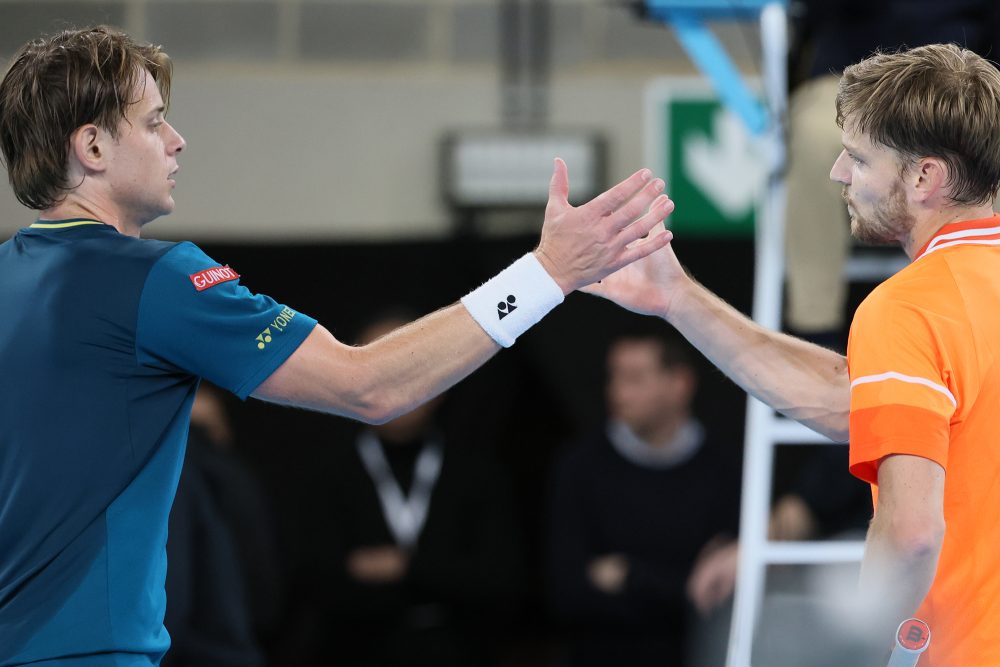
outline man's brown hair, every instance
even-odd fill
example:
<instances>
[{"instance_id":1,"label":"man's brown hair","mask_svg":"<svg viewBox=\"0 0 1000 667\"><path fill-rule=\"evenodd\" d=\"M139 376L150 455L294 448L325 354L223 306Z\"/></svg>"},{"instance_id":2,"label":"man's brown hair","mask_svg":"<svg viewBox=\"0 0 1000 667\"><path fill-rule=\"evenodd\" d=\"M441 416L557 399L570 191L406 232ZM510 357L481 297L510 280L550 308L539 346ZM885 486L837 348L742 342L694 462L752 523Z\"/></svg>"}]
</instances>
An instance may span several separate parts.
<instances>
[{"instance_id":1,"label":"man's brown hair","mask_svg":"<svg viewBox=\"0 0 1000 667\"><path fill-rule=\"evenodd\" d=\"M950 199L962 205L982 205L994 199L1000 186L1000 73L994 65L971 51L952 44L933 44L895 53L878 53L846 69L840 81L836 102L837 122L843 129L845 121L876 143L896 150L906 162L925 157L937 157L944 161L949 171Z\"/></svg>"},{"instance_id":2,"label":"man's brown hair","mask_svg":"<svg viewBox=\"0 0 1000 667\"><path fill-rule=\"evenodd\" d=\"M157 46L138 43L122 31L107 25L75 30L67 30L53 36L33 40L20 49L0 85L0 150L12 187L19 201L30 208L40 210L48 208L59 202L75 185L67 182L67 159L71 135L78 127L93 123L117 138L120 121L126 120L129 107L139 101L135 94L145 68L156 82L166 105L168 101L172 68L169 57Z\"/></svg>"}]
</instances>

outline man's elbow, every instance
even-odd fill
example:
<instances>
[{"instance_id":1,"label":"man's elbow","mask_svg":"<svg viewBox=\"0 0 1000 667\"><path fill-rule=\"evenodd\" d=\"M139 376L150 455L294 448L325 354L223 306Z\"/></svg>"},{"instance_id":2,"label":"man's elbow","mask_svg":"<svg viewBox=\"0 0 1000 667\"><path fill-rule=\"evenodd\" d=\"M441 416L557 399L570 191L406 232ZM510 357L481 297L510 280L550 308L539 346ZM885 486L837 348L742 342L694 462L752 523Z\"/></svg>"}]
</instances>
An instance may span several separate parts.
<instances>
[{"instance_id":1,"label":"man's elbow","mask_svg":"<svg viewBox=\"0 0 1000 667\"><path fill-rule=\"evenodd\" d=\"M836 422L831 424L825 424L814 428L835 443L841 443L845 444L849 442L849 425Z\"/></svg>"},{"instance_id":2,"label":"man's elbow","mask_svg":"<svg viewBox=\"0 0 1000 667\"><path fill-rule=\"evenodd\" d=\"M850 405L849 401L839 403L838 407L833 410L828 420L830 431L829 436L834 442L843 443L849 442L850 420Z\"/></svg>"},{"instance_id":3,"label":"man's elbow","mask_svg":"<svg viewBox=\"0 0 1000 667\"><path fill-rule=\"evenodd\" d=\"M889 531L889 535L894 551L901 557L907 560L922 560L928 558L936 558L942 546L945 532L945 523L943 517L923 517L910 517L900 520L893 521Z\"/></svg>"},{"instance_id":4,"label":"man's elbow","mask_svg":"<svg viewBox=\"0 0 1000 667\"><path fill-rule=\"evenodd\" d=\"M355 419L369 425L381 425L396 417L398 412L385 388L375 387L352 392L348 400L350 416Z\"/></svg>"},{"instance_id":5,"label":"man's elbow","mask_svg":"<svg viewBox=\"0 0 1000 667\"><path fill-rule=\"evenodd\" d=\"M356 384L354 389L350 393L348 401L352 418L370 425L380 425L390 421L413 409L414 405L407 403L406 398L394 385L379 381L374 378L365 378Z\"/></svg>"},{"instance_id":6,"label":"man's elbow","mask_svg":"<svg viewBox=\"0 0 1000 667\"><path fill-rule=\"evenodd\" d=\"M381 425L393 420L401 414L398 410L394 410L384 406L377 406L360 416L359 420L369 425Z\"/></svg>"},{"instance_id":7,"label":"man's elbow","mask_svg":"<svg viewBox=\"0 0 1000 667\"><path fill-rule=\"evenodd\" d=\"M805 425L836 443L847 443L849 440L849 411L845 411L826 413L815 418L811 418L807 416L790 415Z\"/></svg>"}]
</instances>

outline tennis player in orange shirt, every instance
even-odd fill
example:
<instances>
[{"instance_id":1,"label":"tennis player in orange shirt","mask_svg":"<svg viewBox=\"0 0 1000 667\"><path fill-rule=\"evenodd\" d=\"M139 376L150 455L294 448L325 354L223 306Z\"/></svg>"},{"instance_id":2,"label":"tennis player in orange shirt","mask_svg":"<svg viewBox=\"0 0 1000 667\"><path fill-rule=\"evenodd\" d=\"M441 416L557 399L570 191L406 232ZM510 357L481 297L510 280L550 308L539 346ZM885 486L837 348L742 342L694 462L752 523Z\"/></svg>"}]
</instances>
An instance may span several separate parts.
<instances>
[{"instance_id":1,"label":"tennis player in orange shirt","mask_svg":"<svg viewBox=\"0 0 1000 667\"><path fill-rule=\"evenodd\" d=\"M913 614L929 622L934 639L919 663L924 667L983 667L1000 665L1000 406L1000 218L990 207L1000 186L1000 73L993 64L956 45L930 45L894 54L877 54L847 69L840 81L836 112L844 147L829 175L842 185L854 236L869 242L901 245L913 262L874 290L857 310L851 329L847 357L756 325L685 275L670 247L622 270L588 289L635 311L664 317L745 390L787 415L839 441L850 440L850 472L872 484L876 510L867 537L858 598L858 613L871 615L865 625L889 647L897 624Z\"/></svg>"}]
</instances>

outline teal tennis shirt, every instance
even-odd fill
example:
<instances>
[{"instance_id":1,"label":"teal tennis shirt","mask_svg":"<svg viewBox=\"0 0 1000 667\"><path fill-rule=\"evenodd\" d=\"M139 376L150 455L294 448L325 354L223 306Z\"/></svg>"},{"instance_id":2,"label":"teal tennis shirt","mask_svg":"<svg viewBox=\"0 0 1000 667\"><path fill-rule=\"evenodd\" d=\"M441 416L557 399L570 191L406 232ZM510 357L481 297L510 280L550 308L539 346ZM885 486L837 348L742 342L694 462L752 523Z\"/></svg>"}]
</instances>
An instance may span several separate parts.
<instances>
[{"instance_id":1,"label":"teal tennis shirt","mask_svg":"<svg viewBox=\"0 0 1000 667\"><path fill-rule=\"evenodd\" d=\"M184 455L192 400L201 377L245 398L299 347L317 322L241 285L235 271L212 260L193 244L143 240L119 234L113 227L89 220L41 221L0 245L0 499L0 667L30 663L88 667L157 664L170 645L164 626L167 522Z\"/></svg>"}]
</instances>

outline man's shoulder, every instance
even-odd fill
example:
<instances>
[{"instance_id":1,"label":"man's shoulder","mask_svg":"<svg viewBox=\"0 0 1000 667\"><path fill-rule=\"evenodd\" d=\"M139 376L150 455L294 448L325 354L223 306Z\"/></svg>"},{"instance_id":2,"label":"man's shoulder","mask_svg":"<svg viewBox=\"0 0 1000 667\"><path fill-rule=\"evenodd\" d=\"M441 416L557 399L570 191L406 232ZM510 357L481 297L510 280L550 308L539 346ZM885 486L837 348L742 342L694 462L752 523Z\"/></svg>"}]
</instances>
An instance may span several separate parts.
<instances>
[{"instance_id":1,"label":"man's shoulder","mask_svg":"<svg viewBox=\"0 0 1000 667\"><path fill-rule=\"evenodd\" d=\"M213 285L238 279L239 275L228 267L224 267L210 257L195 244L188 241L177 242L123 237L118 242L118 247L110 249L109 254L114 257L121 263L131 263L144 274L142 282L144 292L150 289L151 283L161 287L165 285L182 285L190 289L192 283L199 292Z\"/></svg>"},{"instance_id":2,"label":"man's shoulder","mask_svg":"<svg viewBox=\"0 0 1000 667\"><path fill-rule=\"evenodd\" d=\"M145 239L126 236L116 237L118 241L118 247L114 249L117 254L128 257L132 257L148 261L154 264L169 255L172 256L185 252L186 248L198 248L188 241L165 241L153 239Z\"/></svg>"},{"instance_id":3,"label":"man's shoulder","mask_svg":"<svg viewBox=\"0 0 1000 667\"><path fill-rule=\"evenodd\" d=\"M896 311L903 310L913 312L932 312L949 311L962 305L950 263L944 261L939 257L924 257L909 265L874 288L858 307L854 321L882 321Z\"/></svg>"},{"instance_id":4,"label":"man's shoulder","mask_svg":"<svg viewBox=\"0 0 1000 667\"><path fill-rule=\"evenodd\" d=\"M179 245L174 242L140 239L121 234L110 228L83 227L64 231L34 230L17 234L0 247L0 275L32 276L35 283L45 283L50 290L63 290L65 294L89 294L99 290L109 302L117 303L120 298L130 299L141 289L153 268L166 255ZM35 292L29 288L21 291L21 296L30 299Z\"/></svg>"},{"instance_id":5,"label":"man's shoulder","mask_svg":"<svg viewBox=\"0 0 1000 667\"><path fill-rule=\"evenodd\" d=\"M182 274L194 281L200 277L204 279L204 285L195 284L199 291L213 285L238 279L239 275L227 266L223 266L190 241L172 242L152 241L155 245L142 249L156 258L157 275L162 277Z\"/></svg>"},{"instance_id":6,"label":"man's shoulder","mask_svg":"<svg viewBox=\"0 0 1000 667\"><path fill-rule=\"evenodd\" d=\"M118 267L122 270L129 268L146 271L172 250L181 244L174 242L137 238L120 234L97 236L75 240L72 244L68 262L74 264L93 267L102 266L107 269Z\"/></svg>"}]
</instances>

